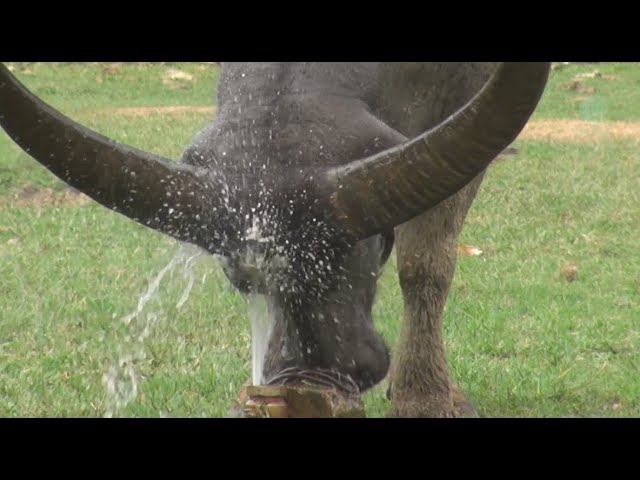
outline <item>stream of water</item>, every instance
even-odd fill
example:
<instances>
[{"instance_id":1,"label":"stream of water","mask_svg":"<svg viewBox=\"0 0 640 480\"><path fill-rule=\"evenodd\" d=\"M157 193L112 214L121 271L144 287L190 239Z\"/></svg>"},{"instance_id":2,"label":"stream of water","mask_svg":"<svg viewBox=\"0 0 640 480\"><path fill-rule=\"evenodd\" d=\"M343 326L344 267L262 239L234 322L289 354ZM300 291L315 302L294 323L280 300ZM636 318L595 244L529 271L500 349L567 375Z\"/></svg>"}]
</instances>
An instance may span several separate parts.
<instances>
[{"instance_id":1,"label":"stream of water","mask_svg":"<svg viewBox=\"0 0 640 480\"><path fill-rule=\"evenodd\" d=\"M140 372L140 366L147 358L145 343L153 331L154 327L162 316L163 310L159 296L160 286L168 274L173 274L177 271L181 272L186 284L182 293L176 304L176 308L181 308L187 300L194 284L195 276L193 269L196 259L203 255L202 251L192 245L180 244L177 252L167 265L159 271L149 284L148 288L140 297L136 307L133 311L121 319L124 327L124 333L118 344L117 351L117 358L109 367L103 376L103 382L106 392L106 411L104 417L109 418L114 417L125 407L135 400L138 394L141 377Z\"/></svg>"},{"instance_id":2,"label":"stream of water","mask_svg":"<svg viewBox=\"0 0 640 480\"><path fill-rule=\"evenodd\" d=\"M272 314L269 310L265 295L249 295L247 299L248 309L248 314L251 325L252 353L252 381L253 385L258 385L262 384L264 380L263 375L264 361L266 356L268 344L274 324L274 320Z\"/></svg>"}]
</instances>

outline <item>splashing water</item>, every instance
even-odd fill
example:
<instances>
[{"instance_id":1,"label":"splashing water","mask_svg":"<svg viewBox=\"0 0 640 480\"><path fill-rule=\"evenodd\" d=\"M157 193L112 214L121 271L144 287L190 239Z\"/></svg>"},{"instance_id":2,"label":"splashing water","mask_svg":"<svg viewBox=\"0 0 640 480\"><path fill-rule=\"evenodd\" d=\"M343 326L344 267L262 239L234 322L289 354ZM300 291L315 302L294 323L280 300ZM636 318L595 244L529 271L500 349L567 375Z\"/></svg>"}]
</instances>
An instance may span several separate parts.
<instances>
[{"instance_id":1,"label":"splashing water","mask_svg":"<svg viewBox=\"0 0 640 480\"><path fill-rule=\"evenodd\" d=\"M134 311L122 318L125 330L123 337L118 346L118 357L103 376L103 382L106 392L107 401L106 418L110 418L136 399L139 390L140 378L140 364L145 361L147 357L144 344L151 334L160 317L160 312L148 311L148 305L157 299L160 285L168 273L172 273L177 267L181 267L184 279L188 282L176 304L176 308L181 308L187 300L192 289L195 277L193 269L195 264L194 260L203 255L202 251L192 245L180 244L177 253L165 267L154 277L146 291L142 294Z\"/></svg>"},{"instance_id":2,"label":"splashing water","mask_svg":"<svg viewBox=\"0 0 640 480\"><path fill-rule=\"evenodd\" d=\"M268 306L264 295L251 294L247 296L248 308L248 313L251 325L252 357L252 381L253 385L258 385L262 384L264 380L263 375L264 363L267 351L269 339L270 339L274 323L273 315Z\"/></svg>"}]
</instances>

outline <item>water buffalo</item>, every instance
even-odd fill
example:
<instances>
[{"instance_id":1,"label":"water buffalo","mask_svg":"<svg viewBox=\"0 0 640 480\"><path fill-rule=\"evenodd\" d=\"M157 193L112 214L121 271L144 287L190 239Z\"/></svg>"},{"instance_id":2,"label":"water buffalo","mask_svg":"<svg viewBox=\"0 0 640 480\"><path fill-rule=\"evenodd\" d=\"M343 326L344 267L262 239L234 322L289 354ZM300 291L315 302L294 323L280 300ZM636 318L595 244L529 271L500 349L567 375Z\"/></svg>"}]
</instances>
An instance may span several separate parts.
<instances>
[{"instance_id":1,"label":"water buffalo","mask_svg":"<svg viewBox=\"0 0 640 480\"><path fill-rule=\"evenodd\" d=\"M178 163L115 142L76 123L41 101L18 82L4 66L0 66L0 125L26 152L66 182L105 206L147 226L219 256L228 279L244 294L265 294L271 322L261 334L266 348L254 381L260 383L284 383L311 377L346 390L364 391L381 381L390 372L391 416L454 416L457 410L443 346L442 316L455 268L457 238L488 164L517 137L537 105L548 79L549 63L302 63L224 63L219 80L217 115L198 135ZM392 361L385 343L373 327L372 312L378 274L394 244L405 307L402 331Z\"/></svg>"}]
</instances>

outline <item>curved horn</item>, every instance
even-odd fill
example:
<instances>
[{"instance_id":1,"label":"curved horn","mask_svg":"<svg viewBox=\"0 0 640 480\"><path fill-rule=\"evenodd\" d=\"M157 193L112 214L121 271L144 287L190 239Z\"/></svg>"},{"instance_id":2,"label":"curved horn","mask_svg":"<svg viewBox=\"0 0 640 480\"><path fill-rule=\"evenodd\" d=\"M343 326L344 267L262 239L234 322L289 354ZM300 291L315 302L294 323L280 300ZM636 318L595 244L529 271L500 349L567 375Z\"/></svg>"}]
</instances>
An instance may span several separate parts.
<instances>
[{"instance_id":1,"label":"curved horn","mask_svg":"<svg viewBox=\"0 0 640 480\"><path fill-rule=\"evenodd\" d=\"M180 164L146 152L113 141L73 121L42 101L23 86L4 65L0 63L0 125L19 146L58 177L103 205L153 229L160 231L180 240L208 247L201 224L207 220L204 215L212 210L203 204L207 196L202 193L208 188L207 173L201 172L188 165Z\"/></svg>"},{"instance_id":2,"label":"curved horn","mask_svg":"<svg viewBox=\"0 0 640 480\"><path fill-rule=\"evenodd\" d=\"M502 63L476 96L457 112L433 129L405 143L367 158L329 169L328 178L334 189L330 201L341 227L360 239L388 230L432 208L462 188L489 165L491 161L517 137L537 105L547 81L550 67L550 63Z\"/></svg>"}]
</instances>

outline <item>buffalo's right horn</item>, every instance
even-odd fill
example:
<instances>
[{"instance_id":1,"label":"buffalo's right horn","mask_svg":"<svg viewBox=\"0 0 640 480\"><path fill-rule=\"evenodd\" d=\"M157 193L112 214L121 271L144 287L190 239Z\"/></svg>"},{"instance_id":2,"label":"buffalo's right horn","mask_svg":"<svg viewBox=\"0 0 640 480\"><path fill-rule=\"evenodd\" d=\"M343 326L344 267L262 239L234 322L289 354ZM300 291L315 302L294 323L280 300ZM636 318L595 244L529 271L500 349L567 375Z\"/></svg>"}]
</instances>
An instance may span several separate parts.
<instances>
[{"instance_id":1,"label":"buffalo's right horn","mask_svg":"<svg viewBox=\"0 0 640 480\"><path fill-rule=\"evenodd\" d=\"M326 177L333 190L330 194L330 203L340 226L357 238L366 238L374 234L392 230L396 226L430 209L457 192L481 172L518 136L536 107L547 82L550 68L550 63L502 63L478 94L461 109L435 128L400 145L372 156L330 169Z\"/></svg>"},{"instance_id":2,"label":"buffalo's right horn","mask_svg":"<svg viewBox=\"0 0 640 480\"><path fill-rule=\"evenodd\" d=\"M179 240L197 244L212 251L216 249L200 225L216 225L209 216L216 206L210 204L217 196L210 193L212 174L113 141L73 121L42 101L23 86L4 65L0 64L0 125L17 144L59 178L103 205L153 229L163 232Z\"/></svg>"}]
</instances>

